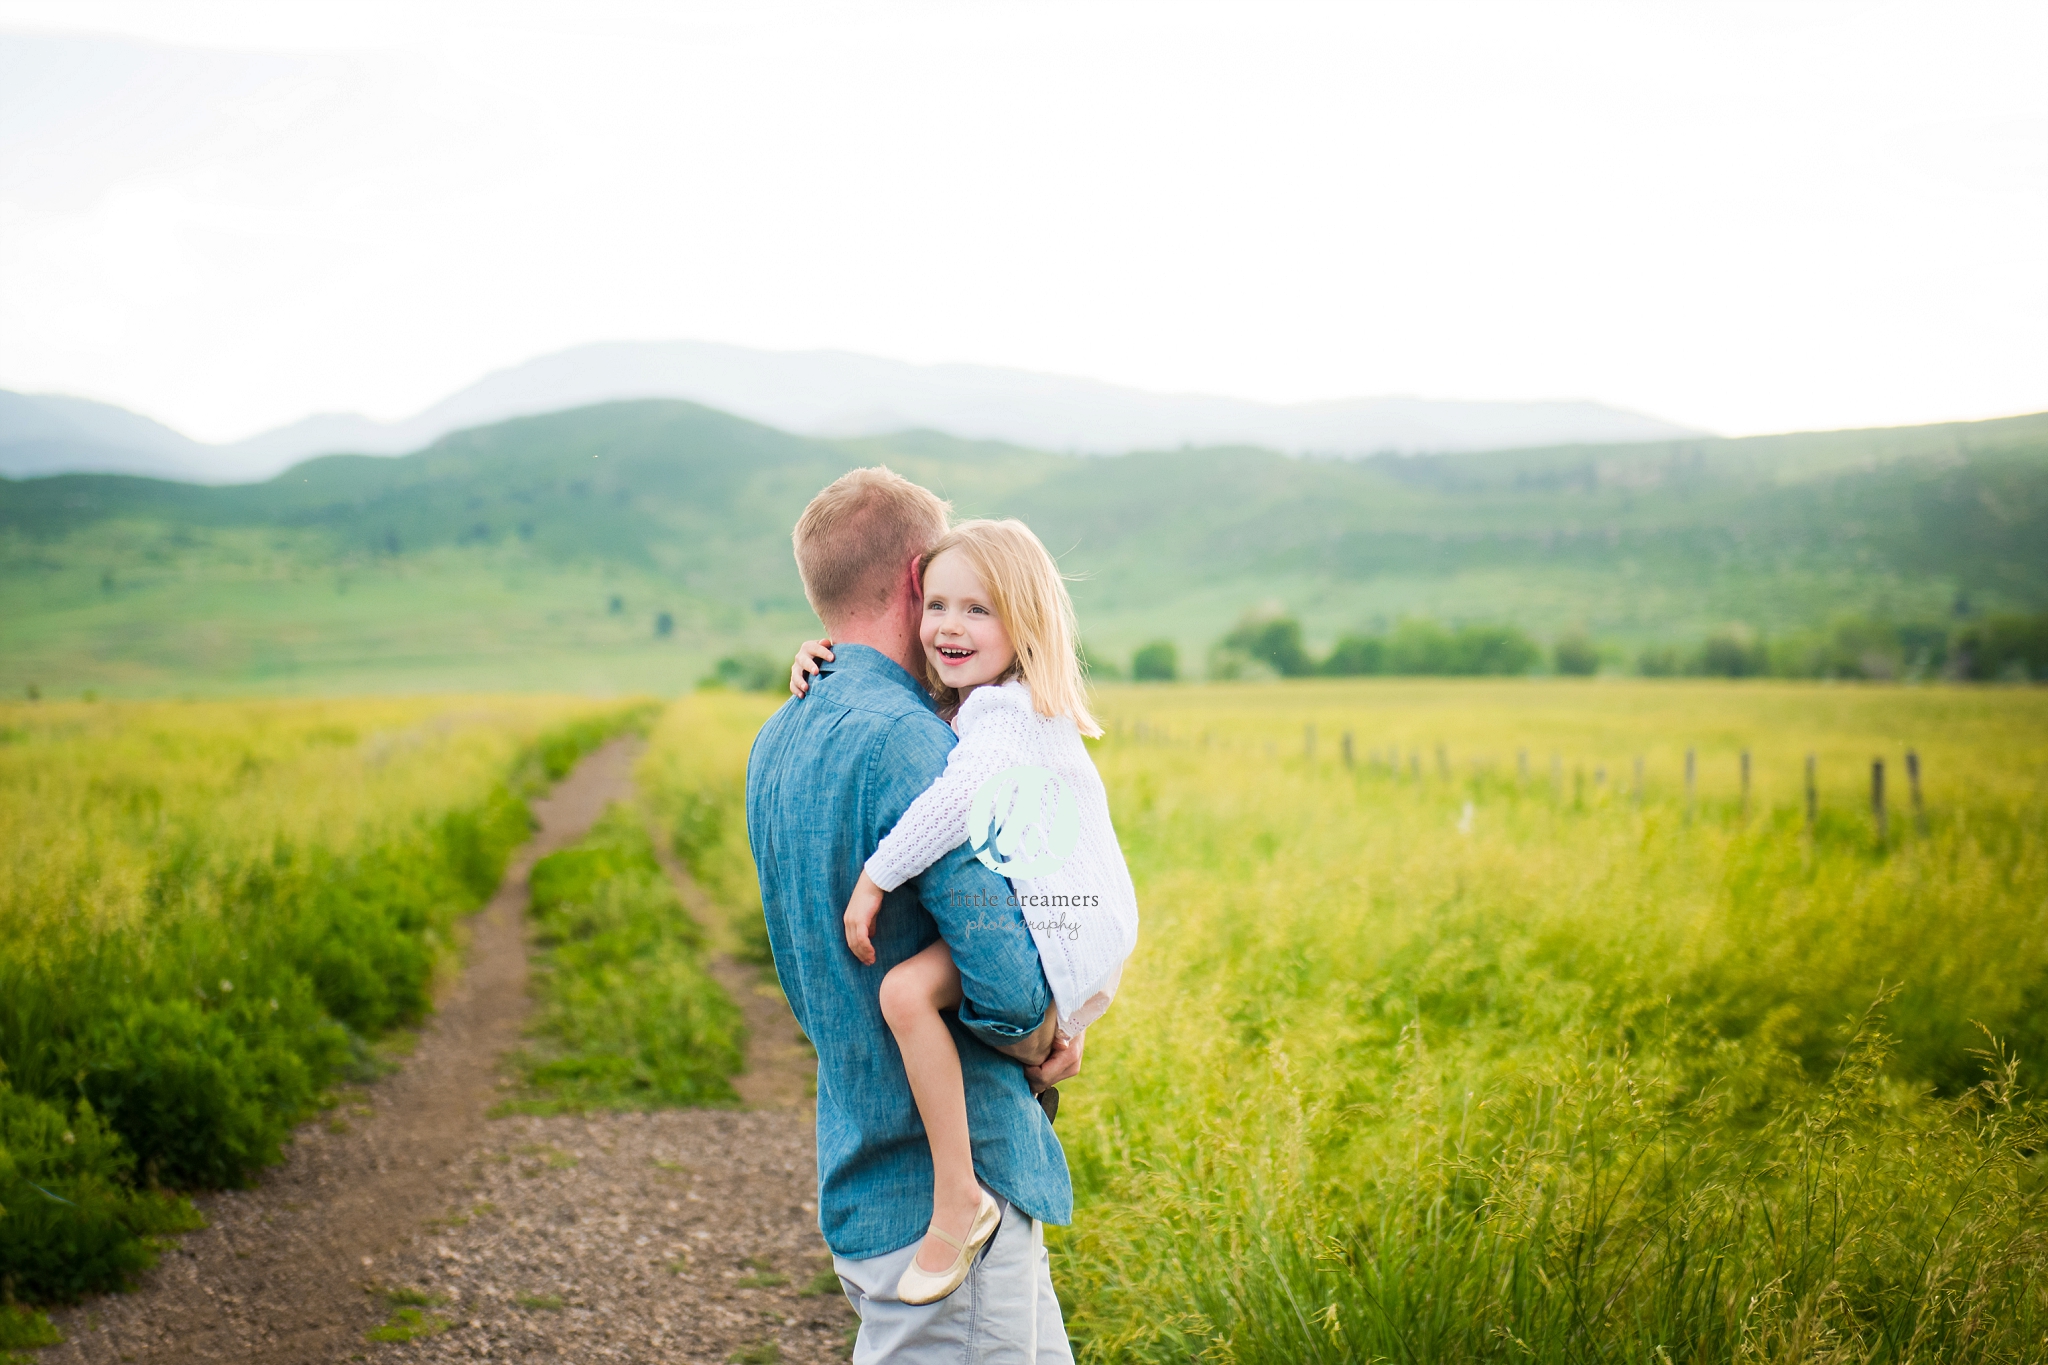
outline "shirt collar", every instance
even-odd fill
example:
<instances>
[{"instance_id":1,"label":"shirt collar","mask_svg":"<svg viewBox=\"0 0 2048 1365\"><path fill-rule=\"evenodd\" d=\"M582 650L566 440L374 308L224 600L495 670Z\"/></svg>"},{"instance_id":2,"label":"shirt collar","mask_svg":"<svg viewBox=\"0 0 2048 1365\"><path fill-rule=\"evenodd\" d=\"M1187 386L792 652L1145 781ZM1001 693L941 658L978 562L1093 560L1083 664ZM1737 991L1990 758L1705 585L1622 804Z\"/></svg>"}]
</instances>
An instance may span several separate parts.
<instances>
[{"instance_id":1,"label":"shirt collar","mask_svg":"<svg viewBox=\"0 0 2048 1365\"><path fill-rule=\"evenodd\" d=\"M868 676L876 681L900 687L912 693L927 709L936 711L936 704L923 686L896 662L874 647L850 643L833 645L834 660L821 664L820 674L840 673Z\"/></svg>"}]
</instances>

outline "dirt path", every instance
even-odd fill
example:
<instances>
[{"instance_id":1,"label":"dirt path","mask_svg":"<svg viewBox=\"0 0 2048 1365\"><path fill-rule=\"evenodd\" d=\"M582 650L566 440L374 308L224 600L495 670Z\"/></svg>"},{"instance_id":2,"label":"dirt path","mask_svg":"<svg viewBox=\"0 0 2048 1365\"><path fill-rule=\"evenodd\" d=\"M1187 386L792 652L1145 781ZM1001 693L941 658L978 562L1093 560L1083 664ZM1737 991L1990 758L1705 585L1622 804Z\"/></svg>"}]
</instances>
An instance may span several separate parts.
<instances>
[{"instance_id":1,"label":"dirt path","mask_svg":"<svg viewBox=\"0 0 2048 1365\"><path fill-rule=\"evenodd\" d=\"M732 1081L746 1107L758 1109L809 1109L816 1062L782 995L772 971L741 961L736 955L738 944L734 928L676 859L667 841L656 832L654 842L660 861L688 911L705 927L712 954L708 965L712 975L743 1010L749 1032L746 1070Z\"/></svg>"},{"instance_id":2,"label":"dirt path","mask_svg":"<svg viewBox=\"0 0 2048 1365\"><path fill-rule=\"evenodd\" d=\"M756 1029L742 1092L760 1112L701 1111L488 1120L503 1052L515 1044L526 1012L526 876L536 859L579 838L610 802L629 795L638 741L620 740L590 756L534 810L542 829L514 858L501 888L472 922L468 965L400 1070L297 1134L286 1160L254 1189L202 1197L210 1227L184 1239L135 1294L102 1297L57 1318L71 1340L43 1355L46 1362L312 1362L414 1359L836 1360L851 1310L813 1278L829 1262L815 1228L813 1155L805 1050L779 997L756 990L758 973L721 953L715 968ZM429 1301L407 1311L426 1333L408 1342L369 1338L408 1299ZM703 895L671 864L693 913L719 921Z\"/></svg>"}]
</instances>

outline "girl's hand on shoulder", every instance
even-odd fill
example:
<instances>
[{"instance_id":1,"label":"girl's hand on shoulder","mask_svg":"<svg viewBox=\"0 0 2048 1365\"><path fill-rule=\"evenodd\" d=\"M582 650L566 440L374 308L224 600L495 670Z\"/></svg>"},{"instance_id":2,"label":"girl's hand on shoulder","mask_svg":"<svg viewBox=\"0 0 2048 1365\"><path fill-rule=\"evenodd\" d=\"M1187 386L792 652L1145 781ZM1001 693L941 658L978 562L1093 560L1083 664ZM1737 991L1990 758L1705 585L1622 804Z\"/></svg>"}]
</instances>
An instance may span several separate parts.
<instances>
[{"instance_id":1,"label":"girl's hand on shoulder","mask_svg":"<svg viewBox=\"0 0 2048 1365\"><path fill-rule=\"evenodd\" d=\"M844 931L849 948L863 964L873 965L876 956L871 940L872 930L885 893L863 870L844 913Z\"/></svg>"},{"instance_id":2,"label":"girl's hand on shoulder","mask_svg":"<svg viewBox=\"0 0 2048 1365\"><path fill-rule=\"evenodd\" d=\"M821 662L833 661L830 639L804 641L797 649L791 672L790 689L793 696L800 698L807 694L810 676L819 672Z\"/></svg>"}]
</instances>

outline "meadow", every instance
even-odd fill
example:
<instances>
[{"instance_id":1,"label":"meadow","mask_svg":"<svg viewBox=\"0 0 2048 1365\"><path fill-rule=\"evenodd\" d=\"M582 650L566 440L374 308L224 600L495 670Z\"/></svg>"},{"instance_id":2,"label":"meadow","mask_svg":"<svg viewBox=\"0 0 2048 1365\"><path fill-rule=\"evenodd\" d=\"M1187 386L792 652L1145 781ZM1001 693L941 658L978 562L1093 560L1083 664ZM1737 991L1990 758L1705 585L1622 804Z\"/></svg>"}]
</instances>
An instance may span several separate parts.
<instances>
[{"instance_id":1,"label":"meadow","mask_svg":"<svg viewBox=\"0 0 2048 1365\"><path fill-rule=\"evenodd\" d=\"M453 696L411 700L7 704L0 714L0 1142L0 1287L5 1301L58 1302L127 1282L153 1259L156 1235L195 1225L182 1191L241 1184L279 1157L289 1133L341 1082L376 1074L379 1042L429 1011L437 984L459 960L461 917L487 898L531 824L523 801L608 735L648 720L648 705L569 698Z\"/></svg>"},{"instance_id":2,"label":"meadow","mask_svg":"<svg viewBox=\"0 0 2048 1365\"><path fill-rule=\"evenodd\" d=\"M2048 1113L2033 1096L2048 1040L2048 698L2037 691L1690 682L1380 681L1102 689L1111 734L1095 748L1144 910L1142 943L1059 1118L1080 1196L1075 1227L1056 1238L1056 1275L1082 1357L1102 1361L2034 1361L2048 1355ZM744 922L759 911L736 808L746 742L772 701L715 695L681 702L643 770L686 858ZM1881 837L1870 809L1873 759L1886 763L1889 820ZM1910 748L1922 770L1918 810L1903 768Z\"/></svg>"}]
</instances>

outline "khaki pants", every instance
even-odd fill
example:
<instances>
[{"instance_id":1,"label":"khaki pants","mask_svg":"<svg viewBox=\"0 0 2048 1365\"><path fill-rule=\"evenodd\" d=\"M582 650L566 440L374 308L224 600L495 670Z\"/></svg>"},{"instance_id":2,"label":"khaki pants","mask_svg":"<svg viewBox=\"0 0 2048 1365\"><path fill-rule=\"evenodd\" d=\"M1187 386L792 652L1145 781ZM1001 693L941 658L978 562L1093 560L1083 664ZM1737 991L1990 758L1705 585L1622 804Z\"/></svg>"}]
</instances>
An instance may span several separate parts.
<instances>
[{"instance_id":1,"label":"khaki pants","mask_svg":"<svg viewBox=\"0 0 2048 1365\"><path fill-rule=\"evenodd\" d=\"M1072 1356L1051 1280L1041 1225L991 1192L1002 1211L1002 1222L960 1289L932 1305L908 1306L896 1298L897 1282L919 1244L863 1260L834 1257L834 1266L850 1303L862 1318L852 1357L855 1365L1070 1365Z\"/></svg>"}]
</instances>

